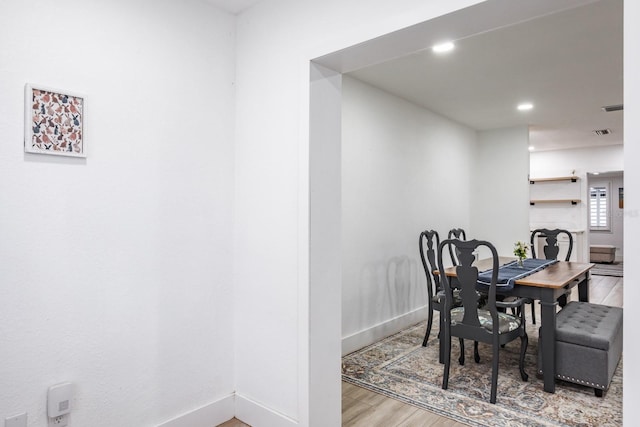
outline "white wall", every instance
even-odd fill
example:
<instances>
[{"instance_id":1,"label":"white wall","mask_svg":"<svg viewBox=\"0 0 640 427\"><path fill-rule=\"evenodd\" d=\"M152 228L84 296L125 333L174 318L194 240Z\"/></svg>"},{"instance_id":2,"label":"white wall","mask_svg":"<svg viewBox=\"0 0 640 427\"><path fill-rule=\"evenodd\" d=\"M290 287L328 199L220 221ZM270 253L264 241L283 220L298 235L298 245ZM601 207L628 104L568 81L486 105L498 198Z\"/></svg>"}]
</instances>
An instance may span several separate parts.
<instances>
[{"instance_id":1,"label":"white wall","mask_svg":"<svg viewBox=\"0 0 640 427\"><path fill-rule=\"evenodd\" d=\"M526 241L528 237L528 187L527 174L529 169L528 128L523 126L478 132L478 144L474 159L474 176L471 182L470 203L471 209L470 214L472 235L466 236L491 241L501 255L512 256L515 241Z\"/></svg>"},{"instance_id":2,"label":"white wall","mask_svg":"<svg viewBox=\"0 0 640 427\"><path fill-rule=\"evenodd\" d=\"M27 411L30 426L46 426L46 388L64 380L75 384L70 426L154 426L203 406L208 410L207 424L189 424L210 426L233 417L233 365L232 215L234 104L234 18L199 0L181 2L142 0L95 1L61 0L55 2L6 0L0 4L0 278L0 379L0 418ZM87 94L86 132L88 155L87 160L23 154L24 85L26 81Z\"/></svg>"},{"instance_id":3,"label":"white wall","mask_svg":"<svg viewBox=\"0 0 640 427\"><path fill-rule=\"evenodd\" d=\"M625 308L624 317L624 360L638 360L640 356L640 345L638 339L637 325L640 324L640 310L634 310L635 301L640 301L640 287L634 285L640 281L640 271L632 267L640 261L640 227L640 146L633 141L640 141L640 123L635 118L640 116L640 81L632 77L640 74L640 26L638 22L640 18L640 2L626 1L624 12L624 73L625 77L624 94L624 113L626 118L624 128L626 143L624 147L625 179L625 210L624 219L625 261L624 282L632 285L624 289ZM640 398L640 366L633 363L624 365L624 392L623 396L624 421L627 425L633 424L640 414L640 409L637 404Z\"/></svg>"},{"instance_id":4,"label":"white wall","mask_svg":"<svg viewBox=\"0 0 640 427\"><path fill-rule=\"evenodd\" d=\"M343 353L350 352L425 318L424 306L427 302L426 281L418 250L418 235L423 230L436 229L444 240L449 229L456 227L469 228L469 184L473 176L470 168L476 143L475 131L352 78L344 77L342 89L342 314ZM454 170L445 159L453 159L460 168Z\"/></svg>"},{"instance_id":5,"label":"white wall","mask_svg":"<svg viewBox=\"0 0 640 427\"><path fill-rule=\"evenodd\" d=\"M318 195L309 191L309 174L310 170L309 143L310 60L325 54L431 18L478 1L437 1L405 0L398 2L375 0L364 3L354 0L331 0L319 2L300 2L293 0L266 0L240 15L237 22L237 88L236 217L237 223L235 285L239 305L235 314L237 333L236 385L239 401L246 402L237 416L251 424L337 426L340 422L340 353L333 350L340 334L327 342L325 330L340 329L340 283L309 278L309 236L323 231L323 223L310 232L309 216L322 217L323 211L309 212L310 200ZM323 292L336 297L319 300L310 298L310 282L319 287L312 292ZM333 365L335 370L328 371L313 365L313 358ZM319 324L310 324L310 312L322 313ZM310 388L315 375L326 379ZM333 214L327 229L333 233ZM318 345L312 358L308 351ZM325 396L330 396L331 404L326 404Z\"/></svg>"},{"instance_id":6,"label":"white wall","mask_svg":"<svg viewBox=\"0 0 640 427\"><path fill-rule=\"evenodd\" d=\"M530 170L531 176L539 178L557 176L569 176L573 172L581 177L588 172L620 171L624 169L624 164L625 156L623 146L619 145L610 146L563 150L543 151L538 152L534 151L530 153Z\"/></svg>"},{"instance_id":7,"label":"white wall","mask_svg":"<svg viewBox=\"0 0 640 427\"><path fill-rule=\"evenodd\" d=\"M578 231L581 237L575 244L575 251L579 251L583 262L589 262L589 253L590 235L588 231L588 184L587 173L598 171L624 171L624 157L623 146L608 146L602 147L532 152L530 156L530 173L532 178L539 178L575 175L580 179L575 183L566 183L550 184L542 183L533 185L530 191L570 192L582 201L576 205L544 204L531 206L530 219L532 228L555 227Z\"/></svg>"},{"instance_id":8,"label":"white wall","mask_svg":"<svg viewBox=\"0 0 640 427\"><path fill-rule=\"evenodd\" d=\"M308 378L309 400L313 401L314 409L308 413L303 412L299 415L303 420L311 419L337 426L340 422L339 412L341 397L337 390L340 383L340 370L335 369L338 358L326 357L327 354L340 355L340 342L336 337L340 336L340 316L338 311L332 311L329 322L324 307L338 305L340 300L339 288L335 286L326 287L325 283L340 283L341 241L341 212L340 208L341 188L341 165L339 160L341 155L341 142L339 136L341 129L341 99L342 77L340 73L317 64L310 64L311 80L310 94L316 100L309 112L309 127L310 139L308 157L322 160L309 167L308 183L309 191L314 197L310 198L308 207L309 223L308 251L309 267L309 301L314 301L316 305L300 307L308 310L308 321L299 321L299 331L307 336L314 332L317 340L309 340L308 359L301 360L300 371L306 370L309 374ZM320 415L323 409L330 417ZM327 394L327 386L335 392ZM309 366L314 366L314 372L309 372ZM322 224L321 229L313 224ZM335 408L330 413L326 408Z\"/></svg>"}]
</instances>

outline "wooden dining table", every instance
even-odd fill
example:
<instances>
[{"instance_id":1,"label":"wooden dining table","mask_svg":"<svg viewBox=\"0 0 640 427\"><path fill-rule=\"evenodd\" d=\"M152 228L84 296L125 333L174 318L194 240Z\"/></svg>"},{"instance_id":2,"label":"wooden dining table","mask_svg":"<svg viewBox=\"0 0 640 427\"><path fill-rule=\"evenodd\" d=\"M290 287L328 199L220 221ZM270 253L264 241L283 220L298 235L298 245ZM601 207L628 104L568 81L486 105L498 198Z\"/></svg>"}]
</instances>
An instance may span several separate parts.
<instances>
[{"instance_id":1,"label":"wooden dining table","mask_svg":"<svg viewBox=\"0 0 640 427\"><path fill-rule=\"evenodd\" d=\"M559 304L558 300L563 298L573 287L578 286L578 297L580 301L589 301L589 291L590 269L595 265L591 263L584 263L559 261L525 277L515 280L513 289L505 291L498 288L498 293L502 295L524 297L539 301L541 306L540 326L544 328L541 345L544 350L541 356L541 366L544 383L544 390L551 393L555 393L555 351L556 313ZM475 263L479 271L487 270L492 268L492 259L483 259ZM445 274L449 277L456 277L456 270L453 266L445 269ZM516 259L511 257L500 257L500 266Z\"/></svg>"}]
</instances>

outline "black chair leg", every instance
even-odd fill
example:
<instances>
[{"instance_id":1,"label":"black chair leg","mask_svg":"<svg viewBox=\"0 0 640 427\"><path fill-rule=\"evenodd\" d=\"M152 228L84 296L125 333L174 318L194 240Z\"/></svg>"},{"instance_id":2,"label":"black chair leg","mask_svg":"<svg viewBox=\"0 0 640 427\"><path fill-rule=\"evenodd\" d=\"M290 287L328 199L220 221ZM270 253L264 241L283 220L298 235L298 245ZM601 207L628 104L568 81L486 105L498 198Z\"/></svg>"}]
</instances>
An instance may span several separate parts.
<instances>
[{"instance_id":1,"label":"black chair leg","mask_svg":"<svg viewBox=\"0 0 640 427\"><path fill-rule=\"evenodd\" d=\"M450 336L444 340L444 357L443 355L444 361L444 368L442 388L447 389L448 388L449 372L450 366L451 344L451 338Z\"/></svg>"},{"instance_id":2,"label":"black chair leg","mask_svg":"<svg viewBox=\"0 0 640 427\"><path fill-rule=\"evenodd\" d=\"M492 375L491 384L491 388L490 403L494 404L496 403L497 387L498 372L499 360L499 346L493 345Z\"/></svg>"},{"instance_id":3,"label":"black chair leg","mask_svg":"<svg viewBox=\"0 0 640 427\"><path fill-rule=\"evenodd\" d=\"M595 395L597 397L603 397L603 390L601 389L594 389Z\"/></svg>"},{"instance_id":4,"label":"black chair leg","mask_svg":"<svg viewBox=\"0 0 640 427\"><path fill-rule=\"evenodd\" d=\"M528 381L528 374L525 372L524 367L525 358L526 350L528 346L528 336L529 335L525 334L521 337L521 344L520 355L519 366L521 377L523 381Z\"/></svg>"},{"instance_id":5,"label":"black chair leg","mask_svg":"<svg viewBox=\"0 0 640 427\"><path fill-rule=\"evenodd\" d=\"M460 352L459 363L460 365L464 365L465 360L464 341L462 338L459 338L460 346Z\"/></svg>"},{"instance_id":6,"label":"black chair leg","mask_svg":"<svg viewBox=\"0 0 640 427\"><path fill-rule=\"evenodd\" d=\"M479 363L480 361L480 357L478 347L478 341L474 341L474 359L476 363Z\"/></svg>"},{"instance_id":7,"label":"black chair leg","mask_svg":"<svg viewBox=\"0 0 640 427\"><path fill-rule=\"evenodd\" d=\"M439 348L439 363L444 363L444 344L443 346L442 341L441 334L443 333L444 327L444 323L442 317L442 313L439 317L439 327L440 327L438 335L440 343Z\"/></svg>"},{"instance_id":8,"label":"black chair leg","mask_svg":"<svg viewBox=\"0 0 640 427\"><path fill-rule=\"evenodd\" d=\"M427 327L424 339L422 345L424 347L426 347L430 334L432 328L433 318L433 310L430 306L429 308L428 319L427 323Z\"/></svg>"}]
</instances>

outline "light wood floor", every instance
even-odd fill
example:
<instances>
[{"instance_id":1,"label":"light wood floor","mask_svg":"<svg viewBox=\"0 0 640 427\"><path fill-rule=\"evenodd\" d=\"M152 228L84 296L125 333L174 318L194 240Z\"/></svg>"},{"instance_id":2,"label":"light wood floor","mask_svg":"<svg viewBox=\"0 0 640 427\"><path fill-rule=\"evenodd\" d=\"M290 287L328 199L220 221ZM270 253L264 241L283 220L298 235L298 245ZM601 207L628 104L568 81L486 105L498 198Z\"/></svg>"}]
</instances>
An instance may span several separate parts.
<instances>
[{"instance_id":1,"label":"light wood floor","mask_svg":"<svg viewBox=\"0 0 640 427\"><path fill-rule=\"evenodd\" d=\"M456 427L465 425L450 419L373 392L342 381L342 427L349 427ZM592 276L590 290L589 300L594 303L623 307L623 282L622 278L606 276ZM234 418L218 427L251 427ZM571 300L577 300L577 289L574 290ZM539 306L536 318L540 319Z\"/></svg>"},{"instance_id":2,"label":"light wood floor","mask_svg":"<svg viewBox=\"0 0 640 427\"><path fill-rule=\"evenodd\" d=\"M236 418L234 418L230 420L216 427L252 427L240 421Z\"/></svg>"}]
</instances>

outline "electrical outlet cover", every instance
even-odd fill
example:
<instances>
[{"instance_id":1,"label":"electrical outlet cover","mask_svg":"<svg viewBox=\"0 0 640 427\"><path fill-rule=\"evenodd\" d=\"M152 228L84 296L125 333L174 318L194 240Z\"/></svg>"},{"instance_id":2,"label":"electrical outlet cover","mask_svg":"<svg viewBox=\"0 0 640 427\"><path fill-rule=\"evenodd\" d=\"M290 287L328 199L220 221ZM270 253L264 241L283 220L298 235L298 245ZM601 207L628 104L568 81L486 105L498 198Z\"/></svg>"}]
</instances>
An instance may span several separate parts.
<instances>
[{"instance_id":1,"label":"electrical outlet cover","mask_svg":"<svg viewBox=\"0 0 640 427\"><path fill-rule=\"evenodd\" d=\"M53 418L51 418L51 421L49 425L53 427L67 427L68 425L68 419L69 415L63 415Z\"/></svg>"},{"instance_id":2,"label":"electrical outlet cover","mask_svg":"<svg viewBox=\"0 0 640 427\"><path fill-rule=\"evenodd\" d=\"M71 406L72 384L69 382L53 385L48 389L47 413L50 418L55 418L67 414L71 411Z\"/></svg>"},{"instance_id":3,"label":"electrical outlet cover","mask_svg":"<svg viewBox=\"0 0 640 427\"><path fill-rule=\"evenodd\" d=\"M5 418L5 422L4 426L7 427L27 427L27 413L23 413L21 414Z\"/></svg>"}]
</instances>

